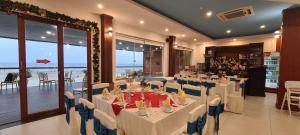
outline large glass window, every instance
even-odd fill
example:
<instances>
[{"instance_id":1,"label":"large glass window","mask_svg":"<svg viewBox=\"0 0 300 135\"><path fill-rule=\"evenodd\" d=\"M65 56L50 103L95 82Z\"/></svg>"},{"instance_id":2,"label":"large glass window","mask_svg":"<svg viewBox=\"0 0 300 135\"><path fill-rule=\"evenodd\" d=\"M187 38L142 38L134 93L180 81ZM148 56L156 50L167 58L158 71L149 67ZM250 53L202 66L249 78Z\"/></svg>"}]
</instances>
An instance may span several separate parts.
<instances>
[{"instance_id":1,"label":"large glass window","mask_svg":"<svg viewBox=\"0 0 300 135\"><path fill-rule=\"evenodd\" d=\"M56 25L52 25L35 21L25 20L26 54L26 66L27 74L26 72L27 82L28 112L29 114L51 110L57 109L59 107L58 102L59 93L58 90L58 58L57 35L57 30Z\"/></svg>"},{"instance_id":2,"label":"large glass window","mask_svg":"<svg viewBox=\"0 0 300 135\"><path fill-rule=\"evenodd\" d=\"M151 45L151 43L145 43L145 41L132 41L117 39L116 50L116 72L117 78L120 77L128 77L134 70L138 75L149 76L161 76L162 74L162 54L163 46Z\"/></svg>"},{"instance_id":3,"label":"large glass window","mask_svg":"<svg viewBox=\"0 0 300 135\"><path fill-rule=\"evenodd\" d=\"M186 66L190 66L191 64L191 58L192 52L191 50L177 49L176 50L176 54L175 69L175 73L179 73L182 70L184 70Z\"/></svg>"},{"instance_id":4,"label":"large glass window","mask_svg":"<svg viewBox=\"0 0 300 135\"><path fill-rule=\"evenodd\" d=\"M86 31L70 28L65 27L64 30L64 73L65 91L71 91L75 96L75 100L77 105L78 104L79 98L87 98L87 40L86 35L87 35Z\"/></svg>"},{"instance_id":5,"label":"large glass window","mask_svg":"<svg viewBox=\"0 0 300 135\"><path fill-rule=\"evenodd\" d=\"M0 125L1 125L21 120L20 119L20 91L18 81L19 83L19 49L18 42L17 19L17 15L9 15L0 11L0 68L0 83L1 87L0 92Z\"/></svg>"}]
</instances>

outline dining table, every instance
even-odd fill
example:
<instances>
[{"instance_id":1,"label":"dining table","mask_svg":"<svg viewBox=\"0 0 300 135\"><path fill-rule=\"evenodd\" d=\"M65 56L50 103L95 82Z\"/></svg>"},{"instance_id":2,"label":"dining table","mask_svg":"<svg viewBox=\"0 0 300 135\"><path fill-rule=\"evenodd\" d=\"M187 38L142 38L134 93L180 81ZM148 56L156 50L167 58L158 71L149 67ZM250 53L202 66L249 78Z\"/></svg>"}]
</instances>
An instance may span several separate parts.
<instances>
[{"instance_id":1,"label":"dining table","mask_svg":"<svg viewBox=\"0 0 300 135\"><path fill-rule=\"evenodd\" d=\"M117 121L117 126L125 132L125 134L134 135L166 135L170 134L186 125L188 120L188 113L198 105L195 99L187 97L185 102L182 106L178 103L176 98L175 93L158 93L154 91L146 91L139 89L134 90L126 90L121 92L124 93L127 103L124 105L120 105L116 102L117 98L117 94L110 94L109 98L105 97L104 99L103 95L93 95L93 102L95 106L95 109L98 109L106 113ZM141 115L138 113L138 109L133 102L141 100L141 99L145 101L146 107L146 115ZM162 106L162 101L166 99L166 98L170 98L172 107L172 111L168 112L163 111Z\"/></svg>"}]
</instances>

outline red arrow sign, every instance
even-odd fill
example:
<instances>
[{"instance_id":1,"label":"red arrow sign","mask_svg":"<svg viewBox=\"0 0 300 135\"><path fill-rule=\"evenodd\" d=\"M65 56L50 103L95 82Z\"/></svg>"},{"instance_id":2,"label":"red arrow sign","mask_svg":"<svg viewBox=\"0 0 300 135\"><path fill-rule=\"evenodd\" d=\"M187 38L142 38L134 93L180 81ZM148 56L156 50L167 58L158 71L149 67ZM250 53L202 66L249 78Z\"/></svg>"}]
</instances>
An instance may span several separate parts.
<instances>
[{"instance_id":1,"label":"red arrow sign","mask_svg":"<svg viewBox=\"0 0 300 135\"><path fill-rule=\"evenodd\" d=\"M52 61L50 61L46 59L40 59L35 61L37 62L35 63L43 64L47 64L51 62Z\"/></svg>"}]
</instances>

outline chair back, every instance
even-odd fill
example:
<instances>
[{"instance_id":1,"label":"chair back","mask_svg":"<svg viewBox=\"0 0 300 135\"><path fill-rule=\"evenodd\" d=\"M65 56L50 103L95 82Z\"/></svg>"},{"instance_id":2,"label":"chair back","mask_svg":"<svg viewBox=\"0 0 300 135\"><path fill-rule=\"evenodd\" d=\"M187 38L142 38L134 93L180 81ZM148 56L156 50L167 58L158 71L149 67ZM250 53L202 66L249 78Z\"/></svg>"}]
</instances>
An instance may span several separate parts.
<instances>
[{"instance_id":1,"label":"chair back","mask_svg":"<svg viewBox=\"0 0 300 135\"><path fill-rule=\"evenodd\" d=\"M209 106L208 111L207 131L207 135L213 135L218 134L219 128L219 116L222 110L220 109L220 105L221 99L222 98L219 97L215 98L208 103Z\"/></svg>"},{"instance_id":2,"label":"chair back","mask_svg":"<svg viewBox=\"0 0 300 135\"><path fill-rule=\"evenodd\" d=\"M108 83L97 83L99 84L94 84L92 87L92 95L102 94L102 92L105 88L109 89L110 84Z\"/></svg>"},{"instance_id":3,"label":"chair back","mask_svg":"<svg viewBox=\"0 0 300 135\"><path fill-rule=\"evenodd\" d=\"M127 82L125 80L122 80L114 82L115 87L116 86L119 86L121 90L126 90L127 88Z\"/></svg>"},{"instance_id":4,"label":"chair back","mask_svg":"<svg viewBox=\"0 0 300 135\"><path fill-rule=\"evenodd\" d=\"M300 81L286 81L285 84L285 88L286 88L288 93L291 93L300 94Z\"/></svg>"},{"instance_id":5,"label":"chair back","mask_svg":"<svg viewBox=\"0 0 300 135\"><path fill-rule=\"evenodd\" d=\"M74 95L70 92L69 91L65 93L64 98L65 105L66 109L66 121L68 125L69 123L69 127L70 127L68 131L69 131L69 135L79 135L79 133L78 122L76 118L77 118L75 111L75 99Z\"/></svg>"},{"instance_id":6,"label":"chair back","mask_svg":"<svg viewBox=\"0 0 300 135\"><path fill-rule=\"evenodd\" d=\"M114 119L104 112L97 109L95 109L94 114L94 130L96 134L97 135L117 135L117 123L115 119Z\"/></svg>"},{"instance_id":7,"label":"chair back","mask_svg":"<svg viewBox=\"0 0 300 135\"><path fill-rule=\"evenodd\" d=\"M151 89L158 89L159 87L163 87L164 83L163 85L163 82L159 81L151 81L147 82L150 84Z\"/></svg>"},{"instance_id":8,"label":"chair back","mask_svg":"<svg viewBox=\"0 0 300 135\"><path fill-rule=\"evenodd\" d=\"M195 86L187 84L186 84L182 86L182 88L185 92L187 94L194 96L199 96L199 98L202 94L206 94L204 93L202 93L201 90L200 86Z\"/></svg>"},{"instance_id":9,"label":"chair back","mask_svg":"<svg viewBox=\"0 0 300 135\"><path fill-rule=\"evenodd\" d=\"M94 135L93 118L94 120L94 104L85 99L81 98L79 100L78 111L81 118L80 127L80 133L83 135Z\"/></svg>"},{"instance_id":10,"label":"chair back","mask_svg":"<svg viewBox=\"0 0 300 135\"><path fill-rule=\"evenodd\" d=\"M5 82L12 82L14 78L14 74L12 73L8 73L5 79Z\"/></svg>"},{"instance_id":11,"label":"chair back","mask_svg":"<svg viewBox=\"0 0 300 135\"><path fill-rule=\"evenodd\" d=\"M165 91L169 93L175 92L176 94L180 88L181 90L181 85L177 83L166 83L165 87Z\"/></svg>"},{"instance_id":12,"label":"chair back","mask_svg":"<svg viewBox=\"0 0 300 135\"><path fill-rule=\"evenodd\" d=\"M200 81L196 78L191 78L188 80L188 84L191 85L196 86L200 85Z\"/></svg>"},{"instance_id":13,"label":"chair back","mask_svg":"<svg viewBox=\"0 0 300 135\"><path fill-rule=\"evenodd\" d=\"M197 133L199 134L197 135L205 135L206 131L206 123L207 119L206 106L205 104L202 104L190 111L188 115L187 132L190 135Z\"/></svg>"}]
</instances>

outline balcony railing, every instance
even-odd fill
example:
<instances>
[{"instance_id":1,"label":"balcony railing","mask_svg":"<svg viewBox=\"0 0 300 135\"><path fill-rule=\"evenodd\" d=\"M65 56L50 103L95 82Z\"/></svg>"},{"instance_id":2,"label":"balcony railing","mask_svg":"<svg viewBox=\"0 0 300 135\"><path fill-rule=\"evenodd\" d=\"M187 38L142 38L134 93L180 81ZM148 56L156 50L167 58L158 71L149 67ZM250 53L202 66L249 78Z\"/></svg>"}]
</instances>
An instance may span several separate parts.
<instances>
[{"instance_id":1,"label":"balcony railing","mask_svg":"<svg viewBox=\"0 0 300 135\"><path fill-rule=\"evenodd\" d=\"M28 86L39 86L39 83L38 72L48 73L48 79L51 80L58 80L58 68L56 67L27 67L27 72L28 70L31 74L31 77L28 78ZM84 75L85 75L84 71L87 70L87 67L64 67L64 71L65 73L70 72L68 73L72 72L71 79L72 77L73 82L82 82ZM0 80L1 82L4 81L8 73L19 73L19 68L15 67L0 67Z\"/></svg>"}]
</instances>

